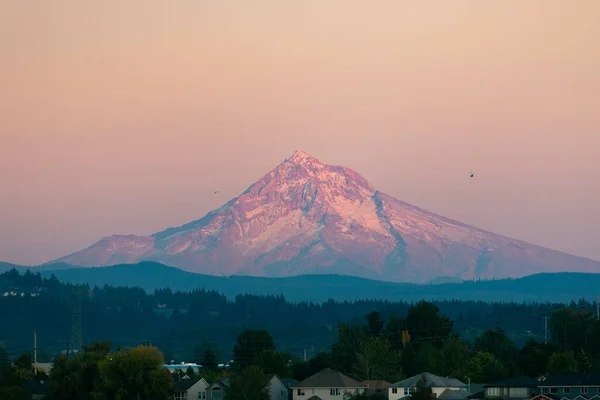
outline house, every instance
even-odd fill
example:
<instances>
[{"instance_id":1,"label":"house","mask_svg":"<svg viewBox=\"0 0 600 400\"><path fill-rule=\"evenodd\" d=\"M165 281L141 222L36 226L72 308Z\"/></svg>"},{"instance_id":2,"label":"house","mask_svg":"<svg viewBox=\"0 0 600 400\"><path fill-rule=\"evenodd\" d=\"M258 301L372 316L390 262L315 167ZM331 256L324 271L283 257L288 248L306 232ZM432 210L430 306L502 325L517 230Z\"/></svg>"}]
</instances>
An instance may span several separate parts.
<instances>
[{"instance_id":1,"label":"house","mask_svg":"<svg viewBox=\"0 0 600 400\"><path fill-rule=\"evenodd\" d=\"M276 374L269 374L264 376L268 384L270 395L270 400L289 400L289 395L290 389L282 379ZM198 397L199 400L218 400L226 397L226 390L229 386L229 377L228 377L211 385L207 385L204 392L206 397ZM188 398L188 400L192 398Z\"/></svg>"},{"instance_id":2,"label":"house","mask_svg":"<svg viewBox=\"0 0 600 400\"><path fill-rule=\"evenodd\" d=\"M188 377L186 377L181 379L174 382L173 396L170 397L171 400L206 400L206 389L210 386L202 377L199 381L194 381Z\"/></svg>"},{"instance_id":3,"label":"house","mask_svg":"<svg viewBox=\"0 0 600 400\"><path fill-rule=\"evenodd\" d=\"M425 376L427 382L426 386L431 388L434 398L453 400L464 398L465 399L469 396L468 385L459 380L452 378L443 378L427 372L426 372L405 379L388 386L388 398L391 400L397 400L409 396L417 385L417 383L422 376ZM449 393L452 391L460 391L457 393Z\"/></svg>"},{"instance_id":4,"label":"house","mask_svg":"<svg viewBox=\"0 0 600 400\"><path fill-rule=\"evenodd\" d=\"M50 394L50 382L48 381L29 380L25 382L25 387L31 396L32 400L42 399Z\"/></svg>"},{"instance_id":5,"label":"house","mask_svg":"<svg viewBox=\"0 0 600 400\"><path fill-rule=\"evenodd\" d=\"M485 398L485 388L486 384L475 384L471 383L468 391L472 393L467 397L470 399L481 399Z\"/></svg>"},{"instance_id":6,"label":"house","mask_svg":"<svg viewBox=\"0 0 600 400\"><path fill-rule=\"evenodd\" d=\"M270 400L289 400L289 395L290 389L286 383L276 374L271 374L264 377L269 381Z\"/></svg>"},{"instance_id":7,"label":"house","mask_svg":"<svg viewBox=\"0 0 600 400\"><path fill-rule=\"evenodd\" d=\"M229 381L231 380L227 377L210 385L206 389L206 396L207 400L219 400L224 398L226 389L229 387Z\"/></svg>"},{"instance_id":8,"label":"house","mask_svg":"<svg viewBox=\"0 0 600 400\"><path fill-rule=\"evenodd\" d=\"M534 379L525 376L519 375L499 381L484 385L485 391L485 398L506 400L511 399L529 399L537 394L538 381Z\"/></svg>"},{"instance_id":9,"label":"house","mask_svg":"<svg viewBox=\"0 0 600 400\"><path fill-rule=\"evenodd\" d=\"M38 372L43 372L49 376L53 367L53 363L52 362L48 363L41 363L37 362L39 363L33 363L33 366L35 370L36 368Z\"/></svg>"},{"instance_id":10,"label":"house","mask_svg":"<svg viewBox=\"0 0 600 400\"><path fill-rule=\"evenodd\" d=\"M558 374L540 378L537 384L539 389L535 400L588 400L595 399L600 400L600 373L572 373L568 374Z\"/></svg>"},{"instance_id":11,"label":"house","mask_svg":"<svg viewBox=\"0 0 600 400\"><path fill-rule=\"evenodd\" d=\"M326 368L302 381L293 386L293 400L343 400L345 394L361 394L365 392L367 388L364 384L353 379L339 372Z\"/></svg>"},{"instance_id":12,"label":"house","mask_svg":"<svg viewBox=\"0 0 600 400\"><path fill-rule=\"evenodd\" d=\"M291 378L282 378L282 380L287 387L288 389L288 400L293 400L293 386L299 383L299 381L295 379Z\"/></svg>"}]
</instances>

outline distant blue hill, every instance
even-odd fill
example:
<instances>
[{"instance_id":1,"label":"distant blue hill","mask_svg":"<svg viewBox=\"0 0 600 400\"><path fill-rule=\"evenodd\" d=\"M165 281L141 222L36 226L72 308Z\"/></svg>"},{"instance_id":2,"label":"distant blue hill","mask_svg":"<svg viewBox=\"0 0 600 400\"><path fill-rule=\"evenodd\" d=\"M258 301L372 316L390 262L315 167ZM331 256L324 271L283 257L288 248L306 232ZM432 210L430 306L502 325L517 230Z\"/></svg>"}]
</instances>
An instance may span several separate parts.
<instances>
[{"instance_id":1,"label":"distant blue hill","mask_svg":"<svg viewBox=\"0 0 600 400\"><path fill-rule=\"evenodd\" d=\"M350 301L362 299L371 299L395 301L440 300L462 300L512 302L569 302L583 298L593 301L600 288L600 274L578 273L545 273L528 276L523 278L483 281L466 281L459 283L445 283L421 285L417 284L385 282L343 275L305 275L283 278L266 278L243 276L222 277L192 273L152 262L144 262L137 264L126 264L108 267L76 268L68 265L37 267L21 267L10 264L0 263L0 272L13 268L22 269L28 268L47 277L53 274L61 281L79 284L139 287L149 292L162 288L169 288L174 291L189 291L197 289L215 290L231 298L239 294L272 295L283 295L288 301L297 302L304 301L323 302L330 298L340 301Z\"/></svg>"}]
</instances>

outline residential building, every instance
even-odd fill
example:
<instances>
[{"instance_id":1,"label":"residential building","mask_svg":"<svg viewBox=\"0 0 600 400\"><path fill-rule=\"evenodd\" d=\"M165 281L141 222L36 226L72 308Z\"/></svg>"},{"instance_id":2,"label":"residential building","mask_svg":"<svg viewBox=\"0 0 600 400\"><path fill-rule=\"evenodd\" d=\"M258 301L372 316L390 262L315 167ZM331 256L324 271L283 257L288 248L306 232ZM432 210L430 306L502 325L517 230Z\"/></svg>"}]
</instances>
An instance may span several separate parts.
<instances>
[{"instance_id":1,"label":"residential building","mask_svg":"<svg viewBox=\"0 0 600 400\"><path fill-rule=\"evenodd\" d=\"M289 388L284 381L275 374L264 375L268 384L270 395L270 400L289 400ZM229 377L207 386L204 392L205 393L204 397L199 397L198 400L219 400L226 397L226 390L229 386Z\"/></svg>"},{"instance_id":2,"label":"residential building","mask_svg":"<svg viewBox=\"0 0 600 400\"><path fill-rule=\"evenodd\" d=\"M299 383L299 381L295 379L291 378L282 378L282 380L287 387L288 389L288 400L293 400L293 386Z\"/></svg>"},{"instance_id":3,"label":"residential building","mask_svg":"<svg viewBox=\"0 0 600 400\"><path fill-rule=\"evenodd\" d=\"M225 392L229 385L230 378L227 377L210 385L206 388L206 392L207 400L222 400L225 396Z\"/></svg>"},{"instance_id":4,"label":"residential building","mask_svg":"<svg viewBox=\"0 0 600 400\"><path fill-rule=\"evenodd\" d=\"M397 400L409 396L411 392L415 389L419 380L424 375L427 381L426 386L431 388L433 396L440 399L446 398L454 400L469 397L468 385L459 380L452 378L446 378L435 375L425 371L424 373L412 376L388 386L388 398L391 400ZM461 391L458 393L446 393L443 398L441 395L448 391Z\"/></svg>"},{"instance_id":5,"label":"residential building","mask_svg":"<svg viewBox=\"0 0 600 400\"><path fill-rule=\"evenodd\" d=\"M512 400L529 399L537 394L538 381L528 377L520 375L512 377L499 381L484 385L485 391L485 398L508 400Z\"/></svg>"},{"instance_id":6,"label":"residential building","mask_svg":"<svg viewBox=\"0 0 600 400\"><path fill-rule=\"evenodd\" d=\"M173 397L172 395L171 400L206 400L206 390L209 385L202 377L199 381L195 381L186 376L187 377L175 381L174 384Z\"/></svg>"},{"instance_id":7,"label":"residential building","mask_svg":"<svg viewBox=\"0 0 600 400\"><path fill-rule=\"evenodd\" d=\"M585 400L596 399L600 400L600 373L571 373L569 374L558 374L540 378L538 382L539 390L535 400L559 400Z\"/></svg>"},{"instance_id":8,"label":"residential building","mask_svg":"<svg viewBox=\"0 0 600 400\"><path fill-rule=\"evenodd\" d=\"M365 392L367 388L364 384L341 373L328 368L326 368L302 381L293 386L293 400L343 400L345 394L361 394Z\"/></svg>"},{"instance_id":9,"label":"residential building","mask_svg":"<svg viewBox=\"0 0 600 400\"><path fill-rule=\"evenodd\" d=\"M289 392L290 390L286 383L276 374L271 374L264 377L269 381L270 399L273 400L289 400Z\"/></svg>"}]
</instances>

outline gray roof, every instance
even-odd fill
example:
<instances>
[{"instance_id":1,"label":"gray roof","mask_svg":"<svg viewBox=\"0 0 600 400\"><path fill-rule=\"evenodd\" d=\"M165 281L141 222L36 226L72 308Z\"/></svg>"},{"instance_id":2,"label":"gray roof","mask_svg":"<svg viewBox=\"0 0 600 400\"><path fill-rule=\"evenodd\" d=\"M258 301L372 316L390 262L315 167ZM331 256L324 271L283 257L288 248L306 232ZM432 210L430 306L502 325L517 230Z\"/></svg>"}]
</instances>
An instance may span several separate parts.
<instances>
[{"instance_id":1,"label":"gray roof","mask_svg":"<svg viewBox=\"0 0 600 400\"><path fill-rule=\"evenodd\" d=\"M471 394L470 392L463 390L455 390L447 389L443 392L438 397L439 400L464 400L468 398Z\"/></svg>"},{"instance_id":2,"label":"gray roof","mask_svg":"<svg viewBox=\"0 0 600 400\"><path fill-rule=\"evenodd\" d=\"M317 387L326 388L365 388L367 386L341 373L328 368L326 368L299 383L293 386L296 388L319 388Z\"/></svg>"},{"instance_id":3,"label":"gray roof","mask_svg":"<svg viewBox=\"0 0 600 400\"><path fill-rule=\"evenodd\" d=\"M291 378L283 378L282 380L287 387L290 388L291 388L296 385L299 381L295 379Z\"/></svg>"},{"instance_id":4,"label":"gray roof","mask_svg":"<svg viewBox=\"0 0 600 400\"><path fill-rule=\"evenodd\" d=\"M539 380L538 385L540 387L567 386L599 386L600 382L600 373L569 373L565 374L560 374L550 375Z\"/></svg>"},{"instance_id":5,"label":"gray roof","mask_svg":"<svg viewBox=\"0 0 600 400\"><path fill-rule=\"evenodd\" d=\"M514 388L534 388L538 386L539 382L535 379L521 375L511 377L498 381L484 385L485 388L493 387Z\"/></svg>"},{"instance_id":6,"label":"gray roof","mask_svg":"<svg viewBox=\"0 0 600 400\"><path fill-rule=\"evenodd\" d=\"M427 382L427 387L455 387L466 388L468 385L456 379L452 378L445 378L437 376L428 372L424 372L424 373L416 375L395 383L389 386L390 388L397 387L415 387L418 381L422 375L425 375Z\"/></svg>"}]
</instances>

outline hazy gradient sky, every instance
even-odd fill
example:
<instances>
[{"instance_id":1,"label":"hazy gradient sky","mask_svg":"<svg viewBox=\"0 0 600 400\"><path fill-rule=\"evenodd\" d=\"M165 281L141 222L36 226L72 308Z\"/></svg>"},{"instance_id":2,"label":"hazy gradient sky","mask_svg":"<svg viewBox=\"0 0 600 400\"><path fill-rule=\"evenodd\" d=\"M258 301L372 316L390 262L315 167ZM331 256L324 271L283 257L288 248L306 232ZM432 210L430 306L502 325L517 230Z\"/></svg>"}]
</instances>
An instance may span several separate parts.
<instances>
[{"instance_id":1,"label":"hazy gradient sky","mask_svg":"<svg viewBox=\"0 0 600 400\"><path fill-rule=\"evenodd\" d=\"M365 176L375 187L395 197L437 213L493 232L600 260L600 0L374 0L241 0L39 1L4 0L0 8L0 260L28 264L47 261L81 249L112 233L148 234L196 219L238 194L297 149L302 149L324 162L349 166ZM470 170L478 175L468 180Z\"/></svg>"}]
</instances>

